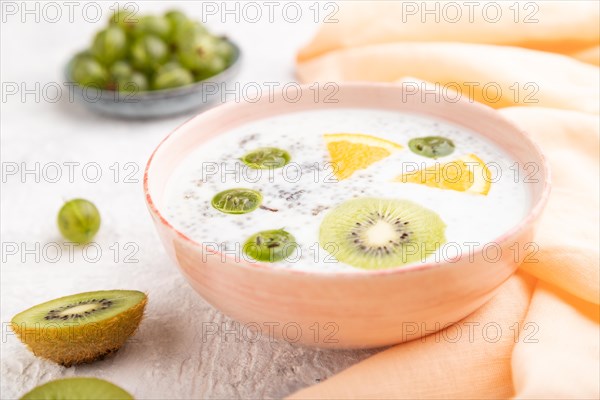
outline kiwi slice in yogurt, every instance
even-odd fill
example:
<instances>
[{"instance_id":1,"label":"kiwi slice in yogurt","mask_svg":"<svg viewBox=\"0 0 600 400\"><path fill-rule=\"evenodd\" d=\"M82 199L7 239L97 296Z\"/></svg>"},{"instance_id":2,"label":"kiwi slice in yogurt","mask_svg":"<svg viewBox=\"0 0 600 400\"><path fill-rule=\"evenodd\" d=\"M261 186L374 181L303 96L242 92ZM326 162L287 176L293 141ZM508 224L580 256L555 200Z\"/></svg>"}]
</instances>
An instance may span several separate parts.
<instances>
[{"instance_id":1,"label":"kiwi slice in yogurt","mask_svg":"<svg viewBox=\"0 0 600 400\"><path fill-rule=\"evenodd\" d=\"M255 190L242 188L236 188L234 189L230 189L220 192L213 197L211 203L214 208L224 213L231 214L245 214L253 211L261 205L262 201L262 197L261 193Z\"/></svg>"},{"instance_id":2,"label":"kiwi slice in yogurt","mask_svg":"<svg viewBox=\"0 0 600 400\"><path fill-rule=\"evenodd\" d=\"M297 246L296 240L293 235L283 229L269 230L259 232L253 235L244 243L243 250L245 254L258 261L271 262L275 262L280 261L288 257L293 253Z\"/></svg>"},{"instance_id":3,"label":"kiwi slice in yogurt","mask_svg":"<svg viewBox=\"0 0 600 400\"><path fill-rule=\"evenodd\" d=\"M384 269L421 261L434 252L445 242L445 225L438 214L417 204L407 200L372 198L360 198L347 201L338 206L326 215L320 227L319 240L321 247L332 254L338 261L363 269Z\"/></svg>"},{"instance_id":4,"label":"kiwi slice in yogurt","mask_svg":"<svg viewBox=\"0 0 600 400\"><path fill-rule=\"evenodd\" d=\"M413 153L430 158L444 157L454 152L455 146L451 140L447 138L439 136L428 136L426 137L414 138L409 141L409 147Z\"/></svg>"},{"instance_id":5,"label":"kiwi slice in yogurt","mask_svg":"<svg viewBox=\"0 0 600 400\"><path fill-rule=\"evenodd\" d=\"M242 162L252 169L271 169L281 168L289 163L291 159L290 154L285 150L273 147L261 147L246 153L241 159Z\"/></svg>"}]
</instances>

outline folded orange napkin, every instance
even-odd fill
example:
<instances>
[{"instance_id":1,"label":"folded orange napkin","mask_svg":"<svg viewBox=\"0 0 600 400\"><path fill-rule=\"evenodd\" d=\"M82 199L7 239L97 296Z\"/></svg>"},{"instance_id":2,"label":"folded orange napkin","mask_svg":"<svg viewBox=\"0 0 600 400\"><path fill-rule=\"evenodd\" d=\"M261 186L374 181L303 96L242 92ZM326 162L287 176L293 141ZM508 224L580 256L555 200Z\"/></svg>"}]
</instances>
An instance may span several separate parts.
<instances>
[{"instance_id":1,"label":"folded orange napkin","mask_svg":"<svg viewBox=\"0 0 600 400\"><path fill-rule=\"evenodd\" d=\"M339 22L323 25L312 42L298 53L297 75L303 82L356 80L399 82L407 78L453 89L495 108L532 135L548 157L553 175L553 191L536 236L538 263L525 263L489 303L465 319L439 333L387 349L315 386L298 391L290 398L461 398L561 398L600 399L600 373L599 160L600 72L599 68L600 10L597 1L495 2L470 2L476 5L471 20L465 17L467 2L455 2L464 14L462 19L450 23L448 2L396 2L342 2L336 17ZM423 23L422 6L434 11L437 3L439 20L432 13ZM489 22L497 6L504 17L495 22ZM486 85L501 89L494 95L481 90ZM477 11L486 7L489 12L484 19Z\"/></svg>"}]
</instances>

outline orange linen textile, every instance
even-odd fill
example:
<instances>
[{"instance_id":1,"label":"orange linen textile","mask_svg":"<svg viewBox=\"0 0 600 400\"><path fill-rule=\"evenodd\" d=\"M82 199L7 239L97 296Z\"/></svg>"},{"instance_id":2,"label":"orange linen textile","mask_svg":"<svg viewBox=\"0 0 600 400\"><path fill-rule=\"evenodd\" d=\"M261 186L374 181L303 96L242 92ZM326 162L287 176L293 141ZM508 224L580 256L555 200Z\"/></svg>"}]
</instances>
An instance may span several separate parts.
<instances>
[{"instance_id":1,"label":"orange linen textile","mask_svg":"<svg viewBox=\"0 0 600 400\"><path fill-rule=\"evenodd\" d=\"M317 385L298 391L290 398L452 398L561 398L600 399L600 366L599 181L599 127L600 91L598 57L600 10L597 1L519 2L522 11L527 3L534 3L536 23L516 22L511 18L494 23L478 19L453 23L407 18L402 24L403 12L410 5L419 7L422 2L341 2L336 23L323 25L312 42L299 52L297 74L303 82L356 80L398 82L407 76L441 87L451 84L465 95L495 108L532 135L548 157L553 175L553 191L539 227L536 242L539 246L538 262L524 264L518 274L505 283L498 295L482 308L446 331L390 348ZM487 82L501 88L501 93L494 96L468 87L483 87ZM501 335L497 341L490 326L500 327ZM507 14L512 2L497 2ZM473 2L484 8L487 3Z\"/></svg>"}]
</instances>

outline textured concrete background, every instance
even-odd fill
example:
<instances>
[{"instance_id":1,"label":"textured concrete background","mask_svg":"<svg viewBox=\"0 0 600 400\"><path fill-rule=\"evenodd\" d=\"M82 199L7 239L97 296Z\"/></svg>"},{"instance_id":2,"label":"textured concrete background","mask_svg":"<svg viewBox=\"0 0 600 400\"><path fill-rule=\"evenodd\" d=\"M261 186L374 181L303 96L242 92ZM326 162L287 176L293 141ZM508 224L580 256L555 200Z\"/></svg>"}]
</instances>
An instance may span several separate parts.
<instances>
[{"instance_id":1,"label":"textured concrete background","mask_svg":"<svg viewBox=\"0 0 600 400\"><path fill-rule=\"evenodd\" d=\"M1 399L16 398L36 385L52 379L76 375L102 377L120 385L140 399L239 398L278 398L324 379L368 356L373 351L336 351L305 348L266 339L253 343L245 339L243 332L224 334L221 323L233 330L231 322L192 291L163 252L146 210L142 194L141 179L146 159L160 139L189 116L149 122L122 121L95 115L70 102L65 87L59 102L48 101L56 95L49 83L63 83L62 68L72 53L86 46L95 30L105 23L106 16L98 23L87 23L81 16L82 3L76 3L73 22L69 22L68 9L62 6L62 19L53 23L42 15L39 22L30 14L22 24L20 13L15 16L3 15L1 38L1 68L3 89L1 127L1 153L3 168L1 203L2 266L0 270L2 334L1 355ZM33 357L6 326L14 314L40 302L79 292L117 288L142 290L149 294L147 313L138 333L115 356L93 364L67 369ZM293 82L293 61L297 48L309 39L317 26L309 3L302 3L303 16L298 23L288 23L276 11L275 22L235 23L235 17L228 17L225 24L219 24L220 14L209 20L209 25L239 43L244 51L244 68L239 78L241 82ZM55 224L56 214L63 201L75 197L89 198L98 206L103 217L96 248L70 250L63 246ZM201 7L198 3L186 2L178 5L192 16L200 16ZM157 2L138 2L141 11L161 10L166 8ZM215 334L203 334L202 322L215 322L220 330ZM94 177L97 166L90 164L84 179L84 166L93 162L99 166L102 176L95 184L87 181ZM64 162L78 162L71 183ZM8 96L5 83L17 83L20 93ZM51 162L60 164L62 176L55 184L55 170ZM22 98L22 89L35 89L37 83L39 99L31 93ZM39 173L22 174L23 168L34 169L39 162ZM15 164L20 171L15 175L5 175ZM110 2L102 5L106 15ZM47 8L49 19L55 18Z\"/></svg>"}]
</instances>

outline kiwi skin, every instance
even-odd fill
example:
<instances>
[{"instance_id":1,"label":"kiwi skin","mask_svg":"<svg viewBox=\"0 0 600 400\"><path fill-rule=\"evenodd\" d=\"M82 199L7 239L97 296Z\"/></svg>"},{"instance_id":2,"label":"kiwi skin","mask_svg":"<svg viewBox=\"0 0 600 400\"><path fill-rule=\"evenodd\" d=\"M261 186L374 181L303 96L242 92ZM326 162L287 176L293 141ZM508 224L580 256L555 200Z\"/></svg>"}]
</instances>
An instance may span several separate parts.
<instances>
[{"instance_id":1,"label":"kiwi skin","mask_svg":"<svg viewBox=\"0 0 600 400\"><path fill-rule=\"evenodd\" d=\"M129 337L135 333L142 319L147 300L146 294L135 291L100 291L89 293L99 299L104 293L108 298L115 293L133 294L139 297L139 301L123 311L111 317L96 321L76 323L65 321L45 323L36 321L30 322L22 315L50 302L40 304L18 314L11 320L11 327L23 343L37 356L67 367L74 365L91 362L102 359L108 355L120 349ZM56 302L64 299L64 304L69 304L69 300L78 296L88 295L88 292L76 295L68 296L51 301Z\"/></svg>"},{"instance_id":2,"label":"kiwi skin","mask_svg":"<svg viewBox=\"0 0 600 400\"><path fill-rule=\"evenodd\" d=\"M133 400L132 396L122 388L102 379L81 377L68 378L55 380L38 386L23 396L20 400L65 400L69 399L88 400Z\"/></svg>"}]
</instances>

